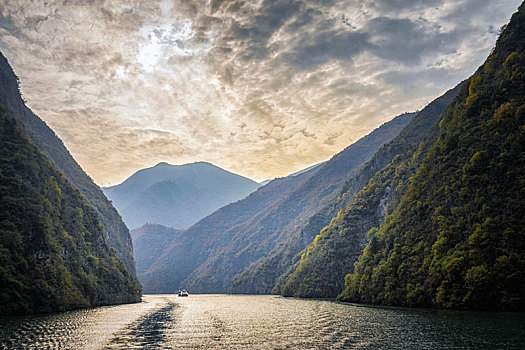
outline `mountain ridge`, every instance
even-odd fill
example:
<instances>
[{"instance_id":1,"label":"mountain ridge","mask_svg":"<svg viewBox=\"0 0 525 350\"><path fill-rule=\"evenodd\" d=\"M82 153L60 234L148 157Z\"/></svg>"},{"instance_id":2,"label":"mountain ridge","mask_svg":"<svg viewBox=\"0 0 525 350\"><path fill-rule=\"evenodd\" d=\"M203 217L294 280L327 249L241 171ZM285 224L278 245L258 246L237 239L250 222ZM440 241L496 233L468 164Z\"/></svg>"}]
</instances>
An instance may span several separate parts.
<instances>
[{"instance_id":1,"label":"mountain ridge","mask_svg":"<svg viewBox=\"0 0 525 350\"><path fill-rule=\"evenodd\" d=\"M322 229L313 242L302 254L301 258L292 269L282 276L273 291L287 296L304 297L336 297L344 289L344 277L350 270L367 243L367 232L380 224L388 213L394 209L406 188L406 183L415 172L432 143L437 139L439 132L437 125L448 105L456 95L461 85L455 87L433 101L417 114L395 139L381 148L361 169L359 173L345 185L340 202L347 204L334 217L328 226Z\"/></svg>"},{"instance_id":2,"label":"mountain ridge","mask_svg":"<svg viewBox=\"0 0 525 350\"><path fill-rule=\"evenodd\" d=\"M310 184L321 184L331 176L336 176L338 185L334 185L328 194L324 186L324 200L319 200L315 196L305 199L310 201L313 205L310 210L305 212L301 218L281 228L281 234L287 237L285 238L262 258L253 263L234 277L229 291L234 293L261 294L271 293L280 275L286 272L293 263L296 255L306 247L314 238L321 228L327 225L334 215L331 211L321 211L338 196L345 183L356 174L361 166L383 145L399 134L416 113L404 113L379 127L369 134L333 157L322 165L317 173L310 180ZM361 158L361 162L354 162L350 172L343 172L348 154L363 151L366 156ZM392 133L378 143L366 139L380 136L383 128L393 127ZM302 201L304 197L298 188L296 201ZM331 208L337 213L341 208Z\"/></svg>"}]
</instances>

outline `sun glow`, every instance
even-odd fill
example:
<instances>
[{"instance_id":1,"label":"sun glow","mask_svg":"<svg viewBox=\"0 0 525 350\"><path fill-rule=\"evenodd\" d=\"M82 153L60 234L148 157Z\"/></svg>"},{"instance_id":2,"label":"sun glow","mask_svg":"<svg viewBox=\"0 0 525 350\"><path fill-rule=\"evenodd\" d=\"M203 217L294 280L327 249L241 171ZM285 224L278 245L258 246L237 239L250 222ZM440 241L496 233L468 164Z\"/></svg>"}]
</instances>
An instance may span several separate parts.
<instances>
[{"instance_id":1,"label":"sun glow","mask_svg":"<svg viewBox=\"0 0 525 350\"><path fill-rule=\"evenodd\" d=\"M194 33L191 20L186 19L173 24L155 25L146 25L138 32L144 41L137 56L137 62L141 64L142 68L149 72L153 71L158 67L160 63L167 63L171 57L183 57L192 55L193 51L190 47L189 41L193 38Z\"/></svg>"}]
</instances>

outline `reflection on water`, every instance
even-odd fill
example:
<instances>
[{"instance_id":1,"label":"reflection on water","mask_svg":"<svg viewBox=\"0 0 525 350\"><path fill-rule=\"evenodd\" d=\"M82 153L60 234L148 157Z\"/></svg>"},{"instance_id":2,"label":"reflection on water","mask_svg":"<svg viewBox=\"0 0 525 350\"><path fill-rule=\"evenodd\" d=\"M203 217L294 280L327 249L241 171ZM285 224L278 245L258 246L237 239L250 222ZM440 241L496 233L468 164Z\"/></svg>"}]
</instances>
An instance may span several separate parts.
<instances>
[{"instance_id":1,"label":"reflection on water","mask_svg":"<svg viewBox=\"0 0 525 350\"><path fill-rule=\"evenodd\" d=\"M55 315L17 318L0 318L0 349L192 349L346 349L521 349L525 348L525 314L507 314L451 312L367 307L341 304L325 301L300 300L268 296L192 295L188 298L179 298L174 295L146 295L142 303L98 308Z\"/></svg>"}]
</instances>

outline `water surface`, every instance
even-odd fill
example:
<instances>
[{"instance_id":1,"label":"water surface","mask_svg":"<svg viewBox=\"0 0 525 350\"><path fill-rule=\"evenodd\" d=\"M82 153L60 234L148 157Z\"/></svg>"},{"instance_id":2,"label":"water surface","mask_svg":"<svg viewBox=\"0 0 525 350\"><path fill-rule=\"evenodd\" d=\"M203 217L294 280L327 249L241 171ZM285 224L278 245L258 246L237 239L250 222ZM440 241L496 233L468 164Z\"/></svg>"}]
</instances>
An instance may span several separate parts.
<instances>
[{"instance_id":1,"label":"water surface","mask_svg":"<svg viewBox=\"0 0 525 350\"><path fill-rule=\"evenodd\" d=\"M179 298L175 295L145 295L142 303L98 308L51 315L0 319L0 349L244 349L495 349L525 349L525 314L499 313L457 312L368 307L323 301L290 299L274 296L194 295L187 298Z\"/></svg>"}]
</instances>

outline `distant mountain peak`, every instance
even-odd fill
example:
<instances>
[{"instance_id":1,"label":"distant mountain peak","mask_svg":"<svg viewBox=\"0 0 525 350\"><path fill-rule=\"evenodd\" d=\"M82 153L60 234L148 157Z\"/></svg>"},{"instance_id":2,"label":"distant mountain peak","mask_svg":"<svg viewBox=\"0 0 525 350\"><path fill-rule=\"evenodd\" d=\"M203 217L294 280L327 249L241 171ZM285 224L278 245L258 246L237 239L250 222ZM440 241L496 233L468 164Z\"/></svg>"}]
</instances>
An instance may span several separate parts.
<instances>
[{"instance_id":1,"label":"distant mountain peak","mask_svg":"<svg viewBox=\"0 0 525 350\"><path fill-rule=\"evenodd\" d=\"M148 222L173 227L181 228L188 227L223 206L241 199L257 189L260 185L252 180L237 174L232 173L210 163L201 161L179 165L171 165L166 162L161 162L153 167L140 170L120 184L103 189L120 213L128 227L137 228Z\"/></svg>"}]
</instances>

